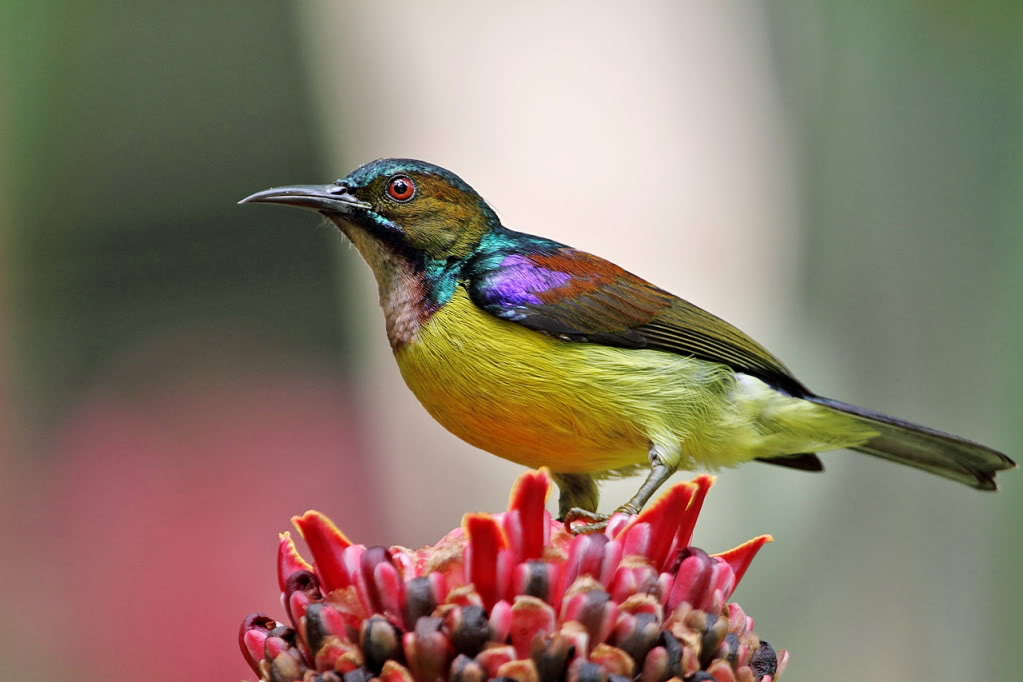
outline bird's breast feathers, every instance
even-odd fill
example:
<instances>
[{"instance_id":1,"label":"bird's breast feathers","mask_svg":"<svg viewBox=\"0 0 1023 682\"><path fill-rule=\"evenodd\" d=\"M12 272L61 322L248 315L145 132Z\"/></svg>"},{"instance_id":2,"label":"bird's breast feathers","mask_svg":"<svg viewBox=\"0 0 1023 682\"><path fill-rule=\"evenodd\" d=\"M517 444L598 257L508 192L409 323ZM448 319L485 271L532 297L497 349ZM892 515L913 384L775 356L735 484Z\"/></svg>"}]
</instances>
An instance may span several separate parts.
<instances>
[{"instance_id":1,"label":"bird's breast feathers","mask_svg":"<svg viewBox=\"0 0 1023 682\"><path fill-rule=\"evenodd\" d=\"M618 417L613 398L587 370L583 356L563 349L568 344L494 317L475 306L461 286L450 301L433 314L410 342L394 351L405 382L435 419L449 430L474 445L527 466L550 465L560 471L589 471L620 468L645 459L645 437L631 423Z\"/></svg>"}]
</instances>

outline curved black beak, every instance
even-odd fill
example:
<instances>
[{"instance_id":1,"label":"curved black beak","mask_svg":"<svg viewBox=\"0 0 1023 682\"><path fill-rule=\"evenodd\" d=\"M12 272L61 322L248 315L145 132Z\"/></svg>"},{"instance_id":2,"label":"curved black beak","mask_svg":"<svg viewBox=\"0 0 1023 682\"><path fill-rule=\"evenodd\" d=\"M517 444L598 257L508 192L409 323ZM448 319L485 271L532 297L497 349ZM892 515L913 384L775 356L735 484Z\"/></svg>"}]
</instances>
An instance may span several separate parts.
<instances>
[{"instance_id":1,"label":"curved black beak","mask_svg":"<svg viewBox=\"0 0 1023 682\"><path fill-rule=\"evenodd\" d=\"M328 185L308 185L276 187L252 194L238 202L239 204L254 203L269 203L300 207L320 211L329 211L344 214L349 213L356 209L369 209L373 206L352 196L345 185L336 183Z\"/></svg>"}]
</instances>

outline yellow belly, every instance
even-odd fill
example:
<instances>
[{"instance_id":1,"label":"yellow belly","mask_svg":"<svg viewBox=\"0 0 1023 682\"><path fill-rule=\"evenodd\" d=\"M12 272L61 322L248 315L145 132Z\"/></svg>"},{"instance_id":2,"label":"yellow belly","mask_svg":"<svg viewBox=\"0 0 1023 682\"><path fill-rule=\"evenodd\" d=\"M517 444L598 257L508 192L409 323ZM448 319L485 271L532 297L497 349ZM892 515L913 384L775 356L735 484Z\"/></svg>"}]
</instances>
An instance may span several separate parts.
<instances>
[{"instance_id":1,"label":"yellow belly","mask_svg":"<svg viewBox=\"0 0 1023 682\"><path fill-rule=\"evenodd\" d=\"M548 466L559 472L587 472L618 468L645 461L648 438L616 406L616 396L586 371L582 345L563 342L494 317L476 308L460 288L452 301L432 317L412 342L395 354L405 381L431 415L455 435L489 452L530 467Z\"/></svg>"},{"instance_id":2,"label":"yellow belly","mask_svg":"<svg viewBox=\"0 0 1023 682\"><path fill-rule=\"evenodd\" d=\"M651 442L684 468L730 466L756 457L829 449L862 440L861 434L835 428L833 434L819 432L821 412L816 406L775 392L758 380L737 375L723 365L652 350L621 349L592 344L562 341L497 318L477 309L460 286L452 300L438 311L395 356L406 383L433 417L461 439L499 456L530 467L547 466L559 473L590 473L621 470L646 462ZM798 427L802 421L814 422L814 434Z\"/></svg>"}]
</instances>

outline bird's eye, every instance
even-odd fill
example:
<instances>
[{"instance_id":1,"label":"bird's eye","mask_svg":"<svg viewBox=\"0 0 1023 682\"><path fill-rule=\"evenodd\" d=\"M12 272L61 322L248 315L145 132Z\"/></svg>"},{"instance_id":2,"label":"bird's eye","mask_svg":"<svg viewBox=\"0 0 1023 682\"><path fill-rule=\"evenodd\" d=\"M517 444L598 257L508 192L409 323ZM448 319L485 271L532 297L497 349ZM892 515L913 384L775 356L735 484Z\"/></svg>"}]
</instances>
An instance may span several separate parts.
<instances>
[{"instance_id":1,"label":"bird's eye","mask_svg":"<svg viewBox=\"0 0 1023 682\"><path fill-rule=\"evenodd\" d=\"M390 198L398 202L404 203L409 201L415 196L416 190L415 184L411 178L402 175L391 178L388 185L387 192Z\"/></svg>"}]
</instances>

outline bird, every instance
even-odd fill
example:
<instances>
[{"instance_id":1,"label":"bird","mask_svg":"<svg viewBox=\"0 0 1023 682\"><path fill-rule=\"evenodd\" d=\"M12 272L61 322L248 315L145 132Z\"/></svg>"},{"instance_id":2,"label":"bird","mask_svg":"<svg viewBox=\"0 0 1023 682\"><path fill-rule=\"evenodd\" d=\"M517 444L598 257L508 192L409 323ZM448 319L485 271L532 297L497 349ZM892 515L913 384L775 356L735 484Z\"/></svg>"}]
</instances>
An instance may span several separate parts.
<instances>
[{"instance_id":1,"label":"bird","mask_svg":"<svg viewBox=\"0 0 1023 682\"><path fill-rule=\"evenodd\" d=\"M265 203L310 209L323 215L354 245L375 275L389 343L404 381L432 417L453 434L476 447L530 468L548 467L559 487L559 516L574 533L603 530L610 515L597 513L600 479L647 472L640 488L614 511L635 515L677 470L729 468L753 460L806 471L823 471L818 452L849 449L922 470L982 490L996 490L995 473L1016 466L1008 456L977 442L813 393L771 352L731 324L604 259L553 240L507 228L484 198L454 173L422 160L391 158L368 162L332 184L275 187L250 195L238 203Z\"/></svg>"}]
</instances>

